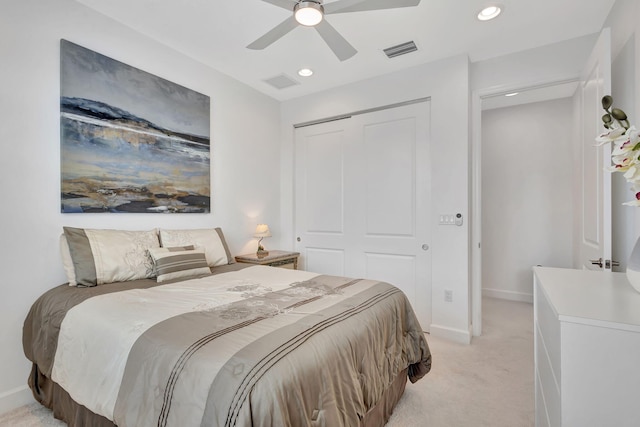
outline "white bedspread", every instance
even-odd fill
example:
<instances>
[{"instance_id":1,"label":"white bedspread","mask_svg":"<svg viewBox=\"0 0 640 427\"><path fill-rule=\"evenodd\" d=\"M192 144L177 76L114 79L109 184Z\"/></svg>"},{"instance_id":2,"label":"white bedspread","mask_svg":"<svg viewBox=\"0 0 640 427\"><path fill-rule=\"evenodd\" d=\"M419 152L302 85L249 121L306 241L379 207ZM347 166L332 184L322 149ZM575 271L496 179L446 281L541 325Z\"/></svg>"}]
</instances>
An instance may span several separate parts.
<instances>
[{"instance_id":1,"label":"white bedspread","mask_svg":"<svg viewBox=\"0 0 640 427\"><path fill-rule=\"evenodd\" d=\"M94 412L112 420L117 397L129 353L136 340L150 327L171 317L190 312L205 310L242 299L240 292L228 292L229 288L246 286L247 292L258 293L284 289L295 283L311 279L318 274L308 272L260 266L254 266L242 270L145 289L136 289L93 297L72 308L62 322L52 374L52 379L65 389L74 400Z\"/></svg>"}]
</instances>

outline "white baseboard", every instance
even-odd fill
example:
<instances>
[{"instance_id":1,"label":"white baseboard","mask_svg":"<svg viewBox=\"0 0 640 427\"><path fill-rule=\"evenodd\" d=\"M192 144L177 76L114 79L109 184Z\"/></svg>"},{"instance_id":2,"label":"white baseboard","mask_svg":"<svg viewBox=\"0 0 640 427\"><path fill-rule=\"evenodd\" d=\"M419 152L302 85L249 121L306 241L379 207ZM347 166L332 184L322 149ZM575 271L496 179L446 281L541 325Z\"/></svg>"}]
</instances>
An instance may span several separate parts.
<instances>
[{"instance_id":1,"label":"white baseboard","mask_svg":"<svg viewBox=\"0 0 640 427\"><path fill-rule=\"evenodd\" d=\"M472 335L470 330L455 329L447 327L431 324L430 327L430 335L433 336L443 338L452 341L464 344L470 344Z\"/></svg>"},{"instance_id":2,"label":"white baseboard","mask_svg":"<svg viewBox=\"0 0 640 427\"><path fill-rule=\"evenodd\" d=\"M510 291L496 289L492 289L482 288L482 294L483 296L501 299L522 302L533 303L533 294L529 294L525 293Z\"/></svg>"},{"instance_id":3,"label":"white baseboard","mask_svg":"<svg viewBox=\"0 0 640 427\"><path fill-rule=\"evenodd\" d=\"M19 407L30 403L35 402L31 390L26 385L1 393L0 394L0 414L7 412Z\"/></svg>"}]
</instances>

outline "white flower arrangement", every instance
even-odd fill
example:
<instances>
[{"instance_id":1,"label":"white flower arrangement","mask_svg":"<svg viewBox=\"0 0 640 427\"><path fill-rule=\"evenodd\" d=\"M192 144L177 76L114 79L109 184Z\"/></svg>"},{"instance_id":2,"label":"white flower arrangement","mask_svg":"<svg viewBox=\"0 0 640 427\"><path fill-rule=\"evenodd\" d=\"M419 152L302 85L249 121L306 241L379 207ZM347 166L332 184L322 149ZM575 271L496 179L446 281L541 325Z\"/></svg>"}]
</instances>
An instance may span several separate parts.
<instances>
[{"instance_id":1,"label":"white flower arrangement","mask_svg":"<svg viewBox=\"0 0 640 427\"><path fill-rule=\"evenodd\" d=\"M602 118L603 123L607 131L596 138L598 145L612 142L612 151L611 156L613 165L609 168L609 172L619 172L624 173L624 178L630 183L635 196L634 200L624 203L624 205L633 206L640 206L640 134L634 126L630 126L627 115L623 110L616 108L612 108L613 100L611 96L607 95L602 98L602 105L606 113Z\"/></svg>"}]
</instances>

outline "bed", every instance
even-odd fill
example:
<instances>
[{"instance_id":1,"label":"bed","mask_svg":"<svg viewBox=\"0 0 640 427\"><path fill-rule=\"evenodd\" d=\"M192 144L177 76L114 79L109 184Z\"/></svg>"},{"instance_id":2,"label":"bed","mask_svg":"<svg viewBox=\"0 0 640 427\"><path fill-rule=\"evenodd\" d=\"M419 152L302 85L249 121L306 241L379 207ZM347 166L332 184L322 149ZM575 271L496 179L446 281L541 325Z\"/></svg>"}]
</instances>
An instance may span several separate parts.
<instances>
[{"instance_id":1,"label":"bed","mask_svg":"<svg viewBox=\"0 0 640 427\"><path fill-rule=\"evenodd\" d=\"M309 272L233 263L221 233L216 249L221 260L211 265L211 250L204 247L196 234L184 238L197 244L150 250L144 240L127 238L130 246L151 256L154 269L144 268L144 277L106 283L84 285L83 268L74 268L76 286L60 285L44 293L31 307L24 324L23 339L24 353L33 364L28 383L36 399L71 426L383 426L403 392L407 379L414 383L430 371L431 352L405 294L392 285L377 281L322 275ZM72 261L93 259L94 269L90 275L117 277L124 274L122 264L111 273L98 263L112 263L116 253L123 253L130 264L134 254L110 235L107 246L100 246L101 235L83 229L79 240L70 232L66 235ZM175 269L176 260L189 258L189 272L198 269L199 274L190 275ZM204 257L206 264L194 267L193 252ZM171 269L162 270L161 259L171 259ZM91 248L89 257L77 248Z\"/></svg>"}]
</instances>

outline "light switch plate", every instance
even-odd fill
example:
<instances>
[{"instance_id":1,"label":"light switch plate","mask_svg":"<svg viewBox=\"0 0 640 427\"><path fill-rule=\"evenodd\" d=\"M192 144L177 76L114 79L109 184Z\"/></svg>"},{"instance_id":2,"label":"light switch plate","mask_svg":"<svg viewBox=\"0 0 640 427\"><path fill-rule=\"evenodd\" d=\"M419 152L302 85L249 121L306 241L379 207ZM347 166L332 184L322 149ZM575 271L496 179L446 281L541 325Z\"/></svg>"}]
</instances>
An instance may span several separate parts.
<instances>
[{"instance_id":1,"label":"light switch plate","mask_svg":"<svg viewBox=\"0 0 640 427\"><path fill-rule=\"evenodd\" d=\"M462 217L463 216L460 213L456 214L443 214L439 215L439 224L442 225L454 225L461 226L463 222Z\"/></svg>"},{"instance_id":2,"label":"light switch plate","mask_svg":"<svg viewBox=\"0 0 640 427\"><path fill-rule=\"evenodd\" d=\"M455 214L441 214L439 217L439 224L442 225L455 225Z\"/></svg>"}]
</instances>

